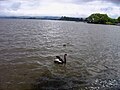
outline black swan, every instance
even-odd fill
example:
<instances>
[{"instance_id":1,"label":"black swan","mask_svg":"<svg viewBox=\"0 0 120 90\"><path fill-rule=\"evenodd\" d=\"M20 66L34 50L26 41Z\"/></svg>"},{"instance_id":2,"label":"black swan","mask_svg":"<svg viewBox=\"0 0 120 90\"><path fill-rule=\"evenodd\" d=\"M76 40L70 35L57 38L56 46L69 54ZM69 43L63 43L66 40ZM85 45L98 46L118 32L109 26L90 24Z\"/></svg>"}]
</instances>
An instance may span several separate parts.
<instances>
[{"instance_id":1,"label":"black swan","mask_svg":"<svg viewBox=\"0 0 120 90\"><path fill-rule=\"evenodd\" d=\"M56 60L55 58L54 63L61 64L66 64L66 58L67 54L64 54L64 61L61 57L60 59L60 56L56 56Z\"/></svg>"}]
</instances>

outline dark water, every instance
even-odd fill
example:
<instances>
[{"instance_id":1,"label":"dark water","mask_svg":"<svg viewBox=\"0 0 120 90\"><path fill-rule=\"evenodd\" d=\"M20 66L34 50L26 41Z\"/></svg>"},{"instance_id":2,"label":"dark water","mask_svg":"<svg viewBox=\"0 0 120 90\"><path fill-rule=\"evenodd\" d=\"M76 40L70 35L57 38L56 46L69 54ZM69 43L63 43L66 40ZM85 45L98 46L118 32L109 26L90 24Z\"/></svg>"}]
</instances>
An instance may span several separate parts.
<instances>
[{"instance_id":1,"label":"dark water","mask_svg":"<svg viewBox=\"0 0 120 90\"><path fill-rule=\"evenodd\" d=\"M10 19L0 19L0 90L119 90L120 88L120 26L98 25L76 22L54 21L34 20ZM65 53L68 53L67 60L67 65L57 65L53 63L53 61L56 55L60 55L62 58Z\"/></svg>"}]
</instances>

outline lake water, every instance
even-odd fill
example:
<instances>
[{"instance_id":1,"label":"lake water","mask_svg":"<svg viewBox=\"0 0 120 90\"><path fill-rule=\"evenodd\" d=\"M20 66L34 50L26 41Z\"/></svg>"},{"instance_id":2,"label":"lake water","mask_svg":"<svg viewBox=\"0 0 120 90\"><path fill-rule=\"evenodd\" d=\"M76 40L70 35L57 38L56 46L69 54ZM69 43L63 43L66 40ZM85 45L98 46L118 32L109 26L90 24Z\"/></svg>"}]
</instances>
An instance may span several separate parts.
<instances>
[{"instance_id":1,"label":"lake water","mask_svg":"<svg viewBox=\"0 0 120 90\"><path fill-rule=\"evenodd\" d=\"M18 19L0 19L0 90L119 90L120 88L120 27L111 25L104 25L90 24L79 22L56 21L44 20L40 20ZM67 59L67 65L62 65L54 64L54 60L56 55L62 56L66 53L68 54Z\"/></svg>"}]
</instances>

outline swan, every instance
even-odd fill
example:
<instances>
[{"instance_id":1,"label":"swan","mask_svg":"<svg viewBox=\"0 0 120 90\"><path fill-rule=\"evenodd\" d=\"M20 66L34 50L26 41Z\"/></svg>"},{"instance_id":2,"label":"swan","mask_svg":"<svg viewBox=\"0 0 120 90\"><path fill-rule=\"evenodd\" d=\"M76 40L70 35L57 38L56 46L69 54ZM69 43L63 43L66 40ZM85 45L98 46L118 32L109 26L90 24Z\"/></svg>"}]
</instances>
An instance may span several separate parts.
<instances>
[{"instance_id":1,"label":"swan","mask_svg":"<svg viewBox=\"0 0 120 90\"><path fill-rule=\"evenodd\" d=\"M54 63L61 64L66 64L66 58L67 54L64 54L64 61L61 57L60 59L60 56L56 56L56 60L55 58Z\"/></svg>"}]
</instances>

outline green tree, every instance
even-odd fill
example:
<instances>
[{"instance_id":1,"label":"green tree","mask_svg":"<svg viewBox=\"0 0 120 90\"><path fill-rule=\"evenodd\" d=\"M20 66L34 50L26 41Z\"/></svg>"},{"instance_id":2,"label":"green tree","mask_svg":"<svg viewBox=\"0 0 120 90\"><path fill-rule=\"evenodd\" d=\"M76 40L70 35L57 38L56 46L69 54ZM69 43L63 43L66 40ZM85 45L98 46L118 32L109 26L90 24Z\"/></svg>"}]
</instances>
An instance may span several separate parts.
<instances>
[{"instance_id":1,"label":"green tree","mask_svg":"<svg viewBox=\"0 0 120 90\"><path fill-rule=\"evenodd\" d=\"M106 15L108 14L101 14L100 19L99 20L100 24L106 24L107 21L108 23L109 17Z\"/></svg>"},{"instance_id":2,"label":"green tree","mask_svg":"<svg viewBox=\"0 0 120 90\"><path fill-rule=\"evenodd\" d=\"M94 23L98 23L99 21L99 17L95 14L90 15L87 19L89 21L87 22Z\"/></svg>"},{"instance_id":3,"label":"green tree","mask_svg":"<svg viewBox=\"0 0 120 90\"><path fill-rule=\"evenodd\" d=\"M117 20L118 20L119 24L120 22L120 15Z\"/></svg>"},{"instance_id":4,"label":"green tree","mask_svg":"<svg viewBox=\"0 0 120 90\"><path fill-rule=\"evenodd\" d=\"M89 23L103 24L116 24L118 22L116 21L118 20L114 19L111 18L107 16L109 15L106 14L94 13L96 14L91 14L87 19Z\"/></svg>"}]
</instances>

